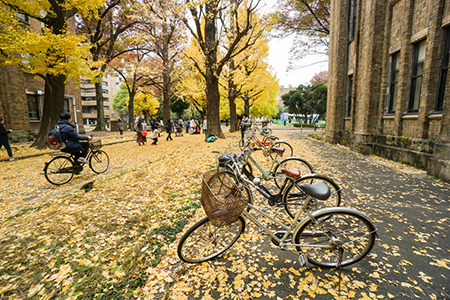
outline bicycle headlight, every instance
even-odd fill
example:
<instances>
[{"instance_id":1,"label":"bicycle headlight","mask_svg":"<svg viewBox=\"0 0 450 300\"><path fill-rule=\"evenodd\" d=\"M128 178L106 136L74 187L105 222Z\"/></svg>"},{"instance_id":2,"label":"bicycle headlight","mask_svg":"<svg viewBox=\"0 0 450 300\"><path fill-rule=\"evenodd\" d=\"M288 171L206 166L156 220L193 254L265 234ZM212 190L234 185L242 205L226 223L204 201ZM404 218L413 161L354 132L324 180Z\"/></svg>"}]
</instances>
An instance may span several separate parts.
<instances>
[{"instance_id":1,"label":"bicycle headlight","mask_svg":"<svg viewBox=\"0 0 450 300\"><path fill-rule=\"evenodd\" d=\"M221 156L218 159L219 163L219 167L227 167L225 166L232 163L232 159L231 155L227 154L225 154Z\"/></svg>"}]
</instances>

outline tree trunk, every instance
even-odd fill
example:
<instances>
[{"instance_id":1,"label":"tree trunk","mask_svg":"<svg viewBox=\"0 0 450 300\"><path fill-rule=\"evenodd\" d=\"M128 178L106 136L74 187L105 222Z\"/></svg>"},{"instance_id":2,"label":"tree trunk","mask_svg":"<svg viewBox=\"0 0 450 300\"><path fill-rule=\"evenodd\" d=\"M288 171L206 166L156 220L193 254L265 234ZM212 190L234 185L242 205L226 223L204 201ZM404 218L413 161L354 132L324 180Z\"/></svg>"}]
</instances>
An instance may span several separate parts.
<instances>
[{"instance_id":1,"label":"tree trunk","mask_svg":"<svg viewBox=\"0 0 450 300\"><path fill-rule=\"evenodd\" d=\"M97 118L97 124L95 130L96 131L106 131L105 127L104 108L103 95L102 82L96 82L95 85L96 98Z\"/></svg>"},{"instance_id":2,"label":"tree trunk","mask_svg":"<svg viewBox=\"0 0 450 300\"><path fill-rule=\"evenodd\" d=\"M37 138L31 146L32 147L36 147L38 149L43 149L49 147L48 138L48 132L56 125L60 115L64 109L64 104L65 84L66 76L62 75L52 76L54 75L46 75L45 86L44 102L43 107L43 113L40 127Z\"/></svg>"},{"instance_id":3,"label":"tree trunk","mask_svg":"<svg viewBox=\"0 0 450 300\"><path fill-rule=\"evenodd\" d=\"M246 117L250 117L250 112L249 114L250 109L250 105L249 103L250 101L248 96L247 93L244 97L244 113L248 116Z\"/></svg>"},{"instance_id":4,"label":"tree trunk","mask_svg":"<svg viewBox=\"0 0 450 300\"><path fill-rule=\"evenodd\" d=\"M206 85L207 107L207 121L208 135L214 135L220 138L225 138L221 128L220 119L220 102L219 83L219 79L215 76L209 72L206 72Z\"/></svg>"},{"instance_id":5,"label":"tree trunk","mask_svg":"<svg viewBox=\"0 0 450 300\"><path fill-rule=\"evenodd\" d=\"M235 91L236 86L231 82L229 84L229 90L228 92L230 116L230 127L229 132L234 132L238 130L237 126L237 122L236 103L236 89Z\"/></svg>"},{"instance_id":6,"label":"tree trunk","mask_svg":"<svg viewBox=\"0 0 450 300\"><path fill-rule=\"evenodd\" d=\"M128 109L128 115L129 121L128 125L129 129L133 130L134 128L134 106L133 108L134 103L134 99L135 93L131 93L129 96Z\"/></svg>"}]
</instances>

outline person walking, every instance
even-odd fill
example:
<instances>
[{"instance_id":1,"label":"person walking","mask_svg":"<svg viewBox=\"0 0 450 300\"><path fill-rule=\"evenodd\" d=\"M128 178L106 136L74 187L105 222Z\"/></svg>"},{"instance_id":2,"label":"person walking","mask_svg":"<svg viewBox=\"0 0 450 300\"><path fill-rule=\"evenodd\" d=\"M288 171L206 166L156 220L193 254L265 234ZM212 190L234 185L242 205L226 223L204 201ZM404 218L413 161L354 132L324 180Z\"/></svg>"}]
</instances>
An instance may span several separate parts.
<instances>
[{"instance_id":1,"label":"person walking","mask_svg":"<svg viewBox=\"0 0 450 300\"><path fill-rule=\"evenodd\" d=\"M6 148L8 156L10 161L14 161L15 160L13 156L11 148L9 142L8 138L8 134L12 132L12 130L6 130L4 126L4 120L1 116L0 119L0 150L3 145Z\"/></svg>"},{"instance_id":2,"label":"person walking","mask_svg":"<svg viewBox=\"0 0 450 300\"><path fill-rule=\"evenodd\" d=\"M244 140L245 131L249 128L250 124L250 120L248 118L246 114L243 114L239 125L241 133L241 139Z\"/></svg>"},{"instance_id":3,"label":"person walking","mask_svg":"<svg viewBox=\"0 0 450 300\"><path fill-rule=\"evenodd\" d=\"M194 134L195 133L196 125L195 120L192 118L191 117L189 128L189 132L190 134Z\"/></svg>"},{"instance_id":4,"label":"person walking","mask_svg":"<svg viewBox=\"0 0 450 300\"><path fill-rule=\"evenodd\" d=\"M136 141L139 145L145 145L146 139L146 135L144 134L143 136L143 131L146 131L146 127L145 123L141 117L138 120L137 125L136 123L137 141Z\"/></svg>"},{"instance_id":5,"label":"person walking","mask_svg":"<svg viewBox=\"0 0 450 300\"><path fill-rule=\"evenodd\" d=\"M171 134L173 130L173 123L171 118L170 117L167 121L166 125L165 126L166 131L168 135L167 135L166 140L167 142L170 138L170 140L173 140L171 136Z\"/></svg>"},{"instance_id":6,"label":"person walking","mask_svg":"<svg viewBox=\"0 0 450 300\"><path fill-rule=\"evenodd\" d=\"M118 121L117 126L118 124L118 129L120 133L121 138L124 139L123 134L123 128L124 130L123 123L123 122L119 117Z\"/></svg>"},{"instance_id":7,"label":"person walking","mask_svg":"<svg viewBox=\"0 0 450 300\"><path fill-rule=\"evenodd\" d=\"M57 123L58 124L62 139L65 143L65 148L61 150L62 152L69 153L73 154L75 162L82 163L89 163L86 159L87 154L89 147L89 143L84 142L80 143L81 140L91 140L93 136L81 136L74 130L75 126L71 122L72 115L67 112L63 112L60 116L60 118Z\"/></svg>"},{"instance_id":8,"label":"person walking","mask_svg":"<svg viewBox=\"0 0 450 300\"><path fill-rule=\"evenodd\" d=\"M206 138L207 136L207 117L205 114L202 126L203 132L205 135Z\"/></svg>"},{"instance_id":9,"label":"person walking","mask_svg":"<svg viewBox=\"0 0 450 300\"><path fill-rule=\"evenodd\" d=\"M160 129L160 122L155 119L154 118L151 122L152 133L151 133L150 137L153 141L154 142L150 145L157 145Z\"/></svg>"},{"instance_id":10,"label":"person walking","mask_svg":"<svg viewBox=\"0 0 450 300\"><path fill-rule=\"evenodd\" d=\"M186 123L185 121L186 127L186 133L189 133L190 122L189 119L186 119Z\"/></svg>"}]
</instances>

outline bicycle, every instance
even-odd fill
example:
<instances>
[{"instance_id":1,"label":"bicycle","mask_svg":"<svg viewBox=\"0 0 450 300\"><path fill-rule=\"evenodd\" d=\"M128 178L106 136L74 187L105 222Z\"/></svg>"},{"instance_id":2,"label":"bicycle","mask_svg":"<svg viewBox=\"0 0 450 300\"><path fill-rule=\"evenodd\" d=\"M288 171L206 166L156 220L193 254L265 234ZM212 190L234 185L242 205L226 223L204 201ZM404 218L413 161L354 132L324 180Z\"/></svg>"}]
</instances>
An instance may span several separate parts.
<instances>
[{"instance_id":1,"label":"bicycle","mask_svg":"<svg viewBox=\"0 0 450 300\"><path fill-rule=\"evenodd\" d=\"M330 191L324 183L303 184L299 187L308 196L290 224L286 224L253 205L243 192L248 186L238 186L232 176L226 171L219 171L213 170L204 174L202 181L202 204L208 216L198 222L185 233L180 240L177 249L177 254L182 261L189 263L198 263L210 260L220 255L230 248L239 238L245 229L246 220L250 221L271 237L271 241L283 251L290 251L298 254L300 265L304 266L307 262L324 268L339 267L344 267L357 262L366 256L374 246L377 229L367 215L354 209L341 207L334 207L322 209L316 211L311 208L313 198L324 201L328 198ZM278 230L272 231L257 218L264 218L276 225ZM257 189L257 185L240 174L240 180ZM307 216L300 220L300 216L304 211ZM292 175L290 170L282 170L288 175ZM272 199L268 198L269 204L273 205Z\"/></svg>"},{"instance_id":2,"label":"bicycle","mask_svg":"<svg viewBox=\"0 0 450 300\"><path fill-rule=\"evenodd\" d=\"M70 181L74 175L80 174L83 170L84 163L76 162L73 154L68 155L59 155L51 159L45 163L44 172L46 178L51 184L58 185L62 185ZM89 142L89 147L86 159L89 163L89 166L92 171L98 174L104 173L109 168L109 158L106 152L102 150L98 150L101 148L101 140L96 140L98 141Z\"/></svg>"},{"instance_id":3,"label":"bicycle","mask_svg":"<svg viewBox=\"0 0 450 300\"><path fill-rule=\"evenodd\" d=\"M269 171L265 171L254 159L251 155L252 149L248 148L238 154L227 154L223 155L218 158L218 167L223 170L231 173L238 183L241 174L260 188L264 190L259 193L265 193L265 198L273 197L273 202L281 201L288 215L294 218L297 211L297 205L285 205L288 203L302 201L306 199L306 195L298 186L302 184L311 184L321 182L327 185L330 190L330 194L327 201L321 204L330 204L333 206L340 206L342 188L333 180L329 177L321 174L314 174L312 168L309 163L302 159L293 157L285 159L280 162L274 161ZM268 189L261 185L261 180L270 180L273 179L278 189L278 194L271 195ZM254 176L249 161L255 164L263 177L259 178ZM295 173L291 172L288 177L282 169L295 170ZM276 163L275 169L271 171L272 167ZM286 178L290 182L286 185ZM316 206L321 203L317 201ZM283 192L287 196L282 196Z\"/></svg>"},{"instance_id":4,"label":"bicycle","mask_svg":"<svg viewBox=\"0 0 450 300\"><path fill-rule=\"evenodd\" d=\"M256 130L259 130L259 128L247 130L244 140L239 140L239 146L241 150L243 150L248 147L257 147L257 150L262 150L265 156L269 156L272 160L276 159L282 159L284 155L287 157L293 157L293 148L290 144L283 140L279 140L279 138L273 135L263 134L264 129L260 132L263 136L262 140L259 140L256 135ZM284 149L284 151L275 151L275 149Z\"/></svg>"}]
</instances>

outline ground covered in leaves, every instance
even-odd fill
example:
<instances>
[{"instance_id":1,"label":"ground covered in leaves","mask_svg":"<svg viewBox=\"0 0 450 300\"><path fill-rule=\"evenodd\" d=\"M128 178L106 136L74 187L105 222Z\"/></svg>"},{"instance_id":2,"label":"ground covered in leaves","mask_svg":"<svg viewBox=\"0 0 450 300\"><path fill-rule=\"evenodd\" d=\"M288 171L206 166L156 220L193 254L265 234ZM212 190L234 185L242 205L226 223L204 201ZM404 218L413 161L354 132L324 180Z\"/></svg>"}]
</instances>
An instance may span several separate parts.
<instances>
[{"instance_id":1,"label":"ground covered in leaves","mask_svg":"<svg viewBox=\"0 0 450 300\"><path fill-rule=\"evenodd\" d=\"M185 135L168 142L162 137L158 146L139 146L133 141L122 141L114 135L101 140L115 143L102 148L109 154L111 166L106 173L98 175L87 169L63 186L53 186L46 181L43 172L44 162L51 158L50 154L22 159L15 162L0 162L0 299L333 299L448 299L450 276L449 243L450 213L449 185L427 177L420 171L376 157L363 156L345 148L310 139L303 133L280 131L274 133L294 145L294 154L311 162L318 172L332 176L343 188L343 205L359 209L372 217L379 229L379 238L370 256L358 263L343 270L341 292L338 291L339 270L323 270L312 266L300 267L296 255L280 251L252 225L248 224L246 232L230 250L216 260L201 264L182 264L176 254L177 243L184 232L205 215L200 205L201 174L216 166L216 156L234 150L239 134L229 134L213 143L205 143L202 135ZM93 190L85 191L81 186L94 180ZM133 139L132 133L127 133L127 140ZM17 147L15 157L21 151L28 152Z\"/></svg>"}]
</instances>

